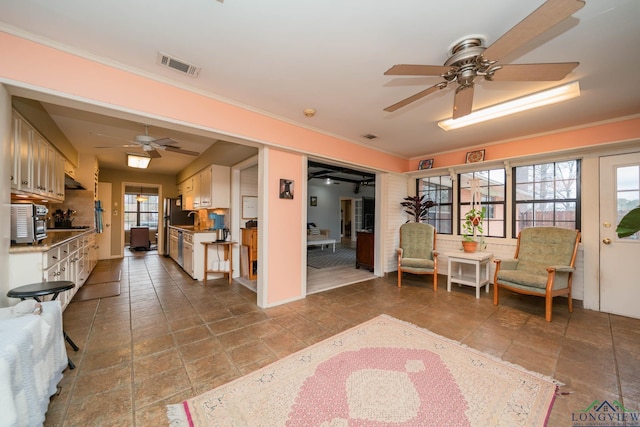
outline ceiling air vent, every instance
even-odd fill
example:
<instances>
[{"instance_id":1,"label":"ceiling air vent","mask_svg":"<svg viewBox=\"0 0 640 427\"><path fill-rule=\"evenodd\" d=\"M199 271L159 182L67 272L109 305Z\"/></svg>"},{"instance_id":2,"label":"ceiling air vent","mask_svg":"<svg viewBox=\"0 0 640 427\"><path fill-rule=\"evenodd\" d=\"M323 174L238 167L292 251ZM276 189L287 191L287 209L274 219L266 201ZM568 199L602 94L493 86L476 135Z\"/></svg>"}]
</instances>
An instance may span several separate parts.
<instances>
[{"instance_id":1,"label":"ceiling air vent","mask_svg":"<svg viewBox=\"0 0 640 427\"><path fill-rule=\"evenodd\" d=\"M361 135L362 137L367 139L372 140L377 138L377 136L370 133L362 135Z\"/></svg>"},{"instance_id":2,"label":"ceiling air vent","mask_svg":"<svg viewBox=\"0 0 640 427\"><path fill-rule=\"evenodd\" d=\"M201 68L191 64L187 63L184 61L161 52L158 52L158 64L175 70L188 75L192 77L197 77L199 73Z\"/></svg>"}]
</instances>

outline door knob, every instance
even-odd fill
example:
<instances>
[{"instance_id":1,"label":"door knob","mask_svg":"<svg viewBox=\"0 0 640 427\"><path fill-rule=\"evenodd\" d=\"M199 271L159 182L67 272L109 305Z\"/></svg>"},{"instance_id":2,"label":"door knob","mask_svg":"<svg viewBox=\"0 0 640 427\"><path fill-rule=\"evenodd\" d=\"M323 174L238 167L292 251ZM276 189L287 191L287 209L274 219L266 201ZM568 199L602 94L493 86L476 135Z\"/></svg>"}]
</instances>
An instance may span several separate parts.
<instances>
[{"instance_id":1,"label":"door knob","mask_svg":"<svg viewBox=\"0 0 640 427\"><path fill-rule=\"evenodd\" d=\"M603 243L607 245L609 245L611 243L611 239L607 238L605 238L604 240L603 238Z\"/></svg>"}]
</instances>

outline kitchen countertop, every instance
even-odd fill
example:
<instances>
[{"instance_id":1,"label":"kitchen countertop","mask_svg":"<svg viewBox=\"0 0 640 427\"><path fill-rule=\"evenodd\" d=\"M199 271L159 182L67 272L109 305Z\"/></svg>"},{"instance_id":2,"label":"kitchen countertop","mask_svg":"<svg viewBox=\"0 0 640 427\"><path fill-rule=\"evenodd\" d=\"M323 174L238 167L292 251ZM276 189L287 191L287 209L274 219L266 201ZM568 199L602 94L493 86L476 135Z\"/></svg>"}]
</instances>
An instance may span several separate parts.
<instances>
[{"instance_id":1,"label":"kitchen countertop","mask_svg":"<svg viewBox=\"0 0 640 427\"><path fill-rule=\"evenodd\" d=\"M169 228L174 228L180 230L184 232L195 233L213 233L217 231L218 230L209 229L205 229L195 228L194 226L186 225L170 225Z\"/></svg>"},{"instance_id":2,"label":"kitchen countertop","mask_svg":"<svg viewBox=\"0 0 640 427\"><path fill-rule=\"evenodd\" d=\"M43 239L39 244L12 244L9 249L9 253L20 253L41 252L45 252L56 246L78 237L86 233L94 233L95 229L75 229L71 230L47 230L47 238Z\"/></svg>"}]
</instances>

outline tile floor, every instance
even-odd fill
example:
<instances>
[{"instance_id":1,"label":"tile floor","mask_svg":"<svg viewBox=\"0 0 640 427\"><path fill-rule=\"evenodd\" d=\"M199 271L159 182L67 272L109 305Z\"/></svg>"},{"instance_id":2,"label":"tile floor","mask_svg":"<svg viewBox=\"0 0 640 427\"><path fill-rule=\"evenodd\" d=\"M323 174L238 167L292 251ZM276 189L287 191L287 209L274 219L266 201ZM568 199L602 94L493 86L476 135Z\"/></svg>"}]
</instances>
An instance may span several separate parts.
<instances>
[{"instance_id":1,"label":"tile floor","mask_svg":"<svg viewBox=\"0 0 640 427\"><path fill-rule=\"evenodd\" d=\"M483 292L479 301L471 287L455 287L447 294L445 278L441 276L439 291L433 293L430 279L408 275L401 290L396 287L394 275L311 295L303 300L264 310L256 306L254 293L236 283L230 286L224 280L210 281L205 285L189 278L169 259L153 254L100 262L100 268L122 268L122 292L120 296L80 302L72 302L64 312L65 329L81 348L77 354L67 348L78 369L65 371L61 393L51 399L45 426L166 426L165 405L182 401L279 359L308 345L383 313L408 321L437 333L564 382L563 391L571 393L557 397L549 422L550 427L571 425L571 413L584 409L595 400L618 400L627 408L640 411L640 321L576 308L571 316L563 303L555 304L553 323L544 322L543 299L502 294L502 306L494 308L491 297Z\"/></svg>"}]
</instances>

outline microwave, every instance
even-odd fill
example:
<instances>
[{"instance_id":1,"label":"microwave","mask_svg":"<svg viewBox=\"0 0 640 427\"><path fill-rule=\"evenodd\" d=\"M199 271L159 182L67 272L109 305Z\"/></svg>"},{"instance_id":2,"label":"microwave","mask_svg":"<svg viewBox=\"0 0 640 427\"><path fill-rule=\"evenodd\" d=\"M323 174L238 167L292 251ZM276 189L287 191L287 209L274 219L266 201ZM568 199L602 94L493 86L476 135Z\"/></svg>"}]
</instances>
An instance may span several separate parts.
<instances>
[{"instance_id":1,"label":"microwave","mask_svg":"<svg viewBox=\"0 0 640 427\"><path fill-rule=\"evenodd\" d=\"M23 204L11 204L11 243L19 244L20 243L30 243L28 244L38 243L47 237L46 218L48 211L46 206L29 203Z\"/></svg>"}]
</instances>

